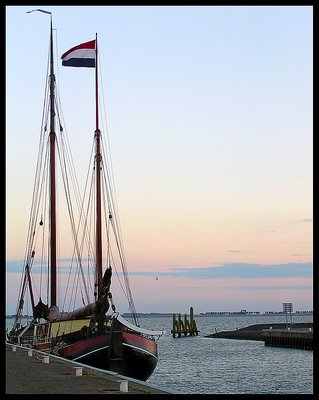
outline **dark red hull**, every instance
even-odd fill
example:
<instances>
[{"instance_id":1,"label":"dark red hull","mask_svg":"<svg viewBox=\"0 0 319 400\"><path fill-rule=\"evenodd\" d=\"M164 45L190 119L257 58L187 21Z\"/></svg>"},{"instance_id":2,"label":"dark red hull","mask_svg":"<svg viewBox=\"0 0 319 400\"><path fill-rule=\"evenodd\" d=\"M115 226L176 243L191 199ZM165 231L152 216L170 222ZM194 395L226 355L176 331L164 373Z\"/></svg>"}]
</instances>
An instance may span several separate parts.
<instances>
[{"instance_id":1,"label":"dark red hull","mask_svg":"<svg viewBox=\"0 0 319 400\"><path fill-rule=\"evenodd\" d=\"M145 337L138 334L127 332L122 332L119 338L116 339L114 332L111 342L111 333L106 333L99 335L74 343L70 344L58 351L59 355L65 358L73 360L99 369L108 370L130 377L140 380L145 381L151 376L157 364L157 346L154 340Z\"/></svg>"}]
</instances>

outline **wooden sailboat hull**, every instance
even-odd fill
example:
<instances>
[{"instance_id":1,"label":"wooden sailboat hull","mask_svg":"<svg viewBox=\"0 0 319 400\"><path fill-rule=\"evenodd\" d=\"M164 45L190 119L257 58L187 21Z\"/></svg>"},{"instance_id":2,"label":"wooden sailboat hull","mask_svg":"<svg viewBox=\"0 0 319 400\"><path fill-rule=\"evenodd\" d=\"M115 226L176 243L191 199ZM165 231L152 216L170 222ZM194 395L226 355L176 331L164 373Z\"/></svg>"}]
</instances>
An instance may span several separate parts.
<instances>
[{"instance_id":1,"label":"wooden sailboat hull","mask_svg":"<svg viewBox=\"0 0 319 400\"><path fill-rule=\"evenodd\" d=\"M8 337L9 342L39 350L104 370L108 370L140 380L147 380L154 370L158 361L156 339L162 335L163 331L152 331L139 327L129 283L125 262L124 251L120 234L115 197L113 193L113 180L109 173L108 158L104 160L102 133L99 127L98 57L97 38L74 47L61 56L64 66L95 68L95 92L96 108L95 112L94 149L89 166L92 174L87 176L91 181L81 200L71 154L67 142L65 134L61 135L56 132L58 125L63 132L60 118L58 93L54 71L52 13L37 8L37 10L51 15L49 66L44 111L45 121L43 121L39 147L40 152L38 159L28 233L27 252L24 267L24 276L18 298L17 313L13 328ZM64 229L64 225L59 227L57 215L59 210L68 211L71 226L73 247L71 254L68 282L64 298L64 289L59 292L57 275L60 267L65 268L64 261L58 251L58 238L64 240L64 234L71 233ZM124 290L134 320L134 324L127 321L119 315L114 304L111 289L112 267L121 266L123 274L121 285ZM31 276L32 264L41 264L41 270L49 278L47 288L42 287L35 290ZM21 327L25 297L27 290L32 308L32 320L26 327ZM62 296L68 304L87 303L78 309L59 311L59 300ZM65 201L60 202L58 195L60 185L55 184L60 173L64 187L62 191ZM80 205L78 222L71 203L73 199ZM42 293L48 304L43 303L41 297L36 298L36 292ZM41 284L47 279L42 277L37 283ZM106 315L111 305L112 315ZM69 280L75 278L74 286ZM107 268L102 267L107 259ZM44 206L46 199L50 203ZM84 271L84 259L87 266ZM67 287L73 290L67 293ZM89 53L89 58L82 56ZM92 284L91 291L87 284ZM35 249L41 243L41 248ZM58 169L58 162L62 163Z\"/></svg>"},{"instance_id":2,"label":"wooden sailboat hull","mask_svg":"<svg viewBox=\"0 0 319 400\"><path fill-rule=\"evenodd\" d=\"M110 326L102 333L88 333L89 319L72 320L49 322L30 325L9 336L9 342L18 344L57 355L64 358L82 363L92 367L115 372L133 378L140 380L145 381L150 377L156 367L158 359L157 352L157 344L153 337L140 328L135 328L125 320L119 316L113 321L112 328Z\"/></svg>"},{"instance_id":3,"label":"wooden sailboat hull","mask_svg":"<svg viewBox=\"0 0 319 400\"><path fill-rule=\"evenodd\" d=\"M67 345L57 352L62 357L79 362L97 368L111 371L140 380L145 381L151 376L157 364L157 346L154 340L144 337L138 334L123 332L118 338L113 334L108 333L94 336L94 337L75 343Z\"/></svg>"}]
</instances>

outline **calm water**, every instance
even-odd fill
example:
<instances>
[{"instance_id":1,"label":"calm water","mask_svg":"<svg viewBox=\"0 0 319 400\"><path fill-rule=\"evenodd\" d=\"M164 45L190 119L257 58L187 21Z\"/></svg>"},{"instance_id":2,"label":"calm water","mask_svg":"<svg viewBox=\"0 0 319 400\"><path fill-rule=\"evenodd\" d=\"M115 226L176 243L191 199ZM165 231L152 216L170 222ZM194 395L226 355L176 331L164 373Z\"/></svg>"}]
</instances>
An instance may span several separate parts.
<instances>
[{"instance_id":1,"label":"calm water","mask_svg":"<svg viewBox=\"0 0 319 400\"><path fill-rule=\"evenodd\" d=\"M265 346L264 342L228 339L203 338L207 335L216 331L230 330L260 323L275 323L286 322L285 316L238 316L204 317L196 316L195 321L200 332L198 336L190 337L173 338L170 332L172 328L172 319L167 317L157 318L140 318L140 324L146 328L159 329L164 328L167 333L158 341L159 359L157 367L154 373L147 382L172 391L185 394L313 394L313 352L299 349L278 348ZM293 322L312 322L313 316L293 316Z\"/></svg>"},{"instance_id":2,"label":"calm water","mask_svg":"<svg viewBox=\"0 0 319 400\"><path fill-rule=\"evenodd\" d=\"M260 323L286 323L285 316L276 315L268 316L222 316L218 317L196 316L195 321L200 332L198 336L190 337L173 338L170 332L172 328L172 319L168 317L152 317L140 318L140 325L144 328L157 330L165 329L167 333L158 340L159 361L156 370L147 382L176 393L187 394L313 394L313 352L306 350L270 347L265 346L263 342L230 339L204 338L205 335L218 331L230 330ZM313 322L313 316L293 316L293 322Z\"/></svg>"}]
</instances>

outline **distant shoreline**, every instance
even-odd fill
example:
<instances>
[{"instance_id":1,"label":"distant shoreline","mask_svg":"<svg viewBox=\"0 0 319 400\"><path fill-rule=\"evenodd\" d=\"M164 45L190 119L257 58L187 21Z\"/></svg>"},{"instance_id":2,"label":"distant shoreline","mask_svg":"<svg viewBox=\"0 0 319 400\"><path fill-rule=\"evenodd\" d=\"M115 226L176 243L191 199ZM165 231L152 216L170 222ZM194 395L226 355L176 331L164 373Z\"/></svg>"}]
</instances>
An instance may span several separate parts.
<instances>
[{"instance_id":1,"label":"distant shoreline","mask_svg":"<svg viewBox=\"0 0 319 400\"><path fill-rule=\"evenodd\" d=\"M233 317L234 316L270 316L279 315L286 316L287 314L282 311L270 311L262 313L260 312L247 312L249 311L243 312L244 311L236 312L230 312L219 311L215 312L209 312L194 314L194 317L200 317L225 316L225 317L229 316ZM170 313L137 313L137 317L143 318L144 317L171 317L174 313L172 312ZM312 316L314 311L297 311L287 315L296 316ZM14 319L16 315L6 315L6 319ZM120 315L125 318L132 315L128 313L124 313ZM23 314L22 318L32 318L32 316L24 315Z\"/></svg>"}]
</instances>

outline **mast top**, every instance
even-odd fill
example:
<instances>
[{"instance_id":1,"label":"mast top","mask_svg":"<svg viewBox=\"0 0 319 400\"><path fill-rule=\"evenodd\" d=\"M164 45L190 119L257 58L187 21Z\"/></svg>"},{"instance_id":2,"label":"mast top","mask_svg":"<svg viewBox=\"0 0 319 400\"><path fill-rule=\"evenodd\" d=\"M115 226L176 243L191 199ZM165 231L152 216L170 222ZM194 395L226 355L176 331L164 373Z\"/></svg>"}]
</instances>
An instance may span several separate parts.
<instances>
[{"instance_id":1,"label":"mast top","mask_svg":"<svg viewBox=\"0 0 319 400\"><path fill-rule=\"evenodd\" d=\"M26 13L38 12L36 11L51 15L51 20L52 18L52 13L48 11L40 9L35 9L33 10L27 11Z\"/></svg>"}]
</instances>

